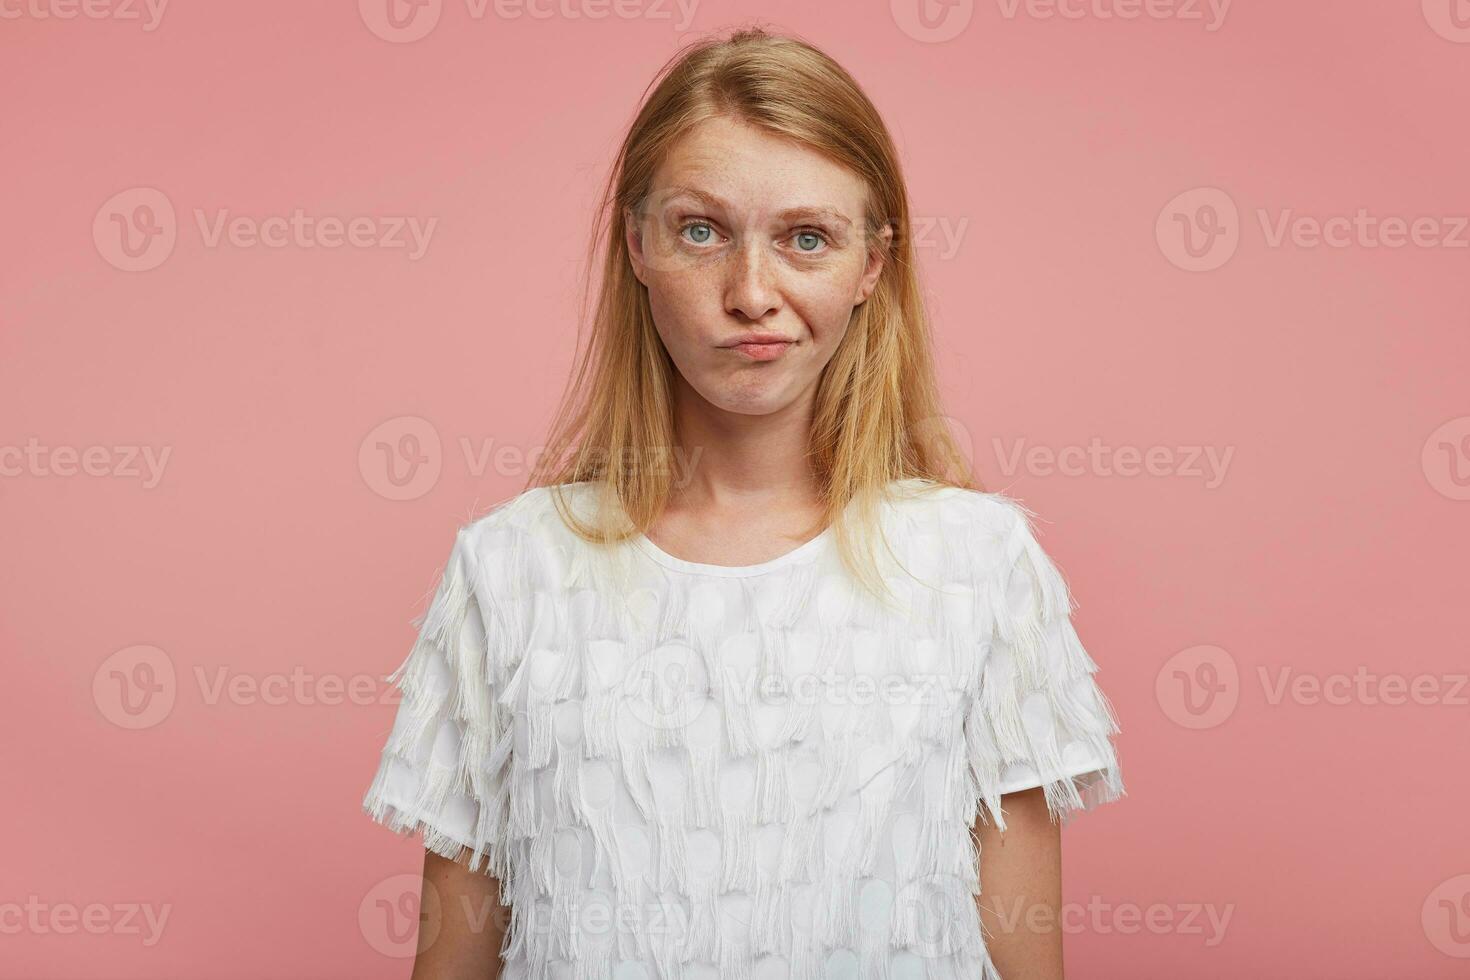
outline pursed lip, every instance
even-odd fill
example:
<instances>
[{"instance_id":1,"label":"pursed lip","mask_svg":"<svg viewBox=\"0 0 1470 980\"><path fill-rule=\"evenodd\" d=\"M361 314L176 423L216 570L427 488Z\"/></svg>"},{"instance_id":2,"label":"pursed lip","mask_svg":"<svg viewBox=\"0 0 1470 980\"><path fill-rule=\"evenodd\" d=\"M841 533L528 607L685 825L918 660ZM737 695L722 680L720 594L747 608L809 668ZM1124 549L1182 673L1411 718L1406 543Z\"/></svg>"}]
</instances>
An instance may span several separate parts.
<instances>
[{"instance_id":1,"label":"pursed lip","mask_svg":"<svg viewBox=\"0 0 1470 980\"><path fill-rule=\"evenodd\" d=\"M735 347L743 345L759 345L785 343L795 343L795 340L781 335L769 333L750 333L741 335L722 346L727 347Z\"/></svg>"},{"instance_id":2,"label":"pursed lip","mask_svg":"<svg viewBox=\"0 0 1470 980\"><path fill-rule=\"evenodd\" d=\"M738 357L753 362L772 362L783 358L790 349L796 345L796 341L779 335L755 333L743 335L723 349L728 349Z\"/></svg>"}]
</instances>

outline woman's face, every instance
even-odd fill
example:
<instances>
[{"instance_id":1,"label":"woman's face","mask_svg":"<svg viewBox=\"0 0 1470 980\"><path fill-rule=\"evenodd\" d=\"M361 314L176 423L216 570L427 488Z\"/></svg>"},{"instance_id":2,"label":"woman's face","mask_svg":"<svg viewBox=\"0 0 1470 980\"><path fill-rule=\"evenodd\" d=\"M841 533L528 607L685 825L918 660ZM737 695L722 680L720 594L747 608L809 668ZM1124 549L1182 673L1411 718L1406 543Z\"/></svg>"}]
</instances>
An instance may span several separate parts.
<instances>
[{"instance_id":1,"label":"woman's face","mask_svg":"<svg viewBox=\"0 0 1470 980\"><path fill-rule=\"evenodd\" d=\"M847 330L854 307L868 299L882 268L881 256L869 257L865 235L866 187L855 174L809 149L727 117L717 117L697 125L675 144L656 173L641 216L628 215L628 245L635 275L647 287L655 326L680 375L691 389L717 409L748 415L768 414L789 406L811 390Z\"/></svg>"}]
</instances>

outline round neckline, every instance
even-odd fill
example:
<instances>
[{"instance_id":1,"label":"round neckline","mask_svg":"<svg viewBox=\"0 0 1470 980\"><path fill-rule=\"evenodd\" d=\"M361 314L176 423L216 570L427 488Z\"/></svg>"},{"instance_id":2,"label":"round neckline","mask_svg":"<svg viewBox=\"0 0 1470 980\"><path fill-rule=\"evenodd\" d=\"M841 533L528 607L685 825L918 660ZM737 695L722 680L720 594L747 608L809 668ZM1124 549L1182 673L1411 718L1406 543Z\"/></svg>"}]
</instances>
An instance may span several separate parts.
<instances>
[{"instance_id":1,"label":"round neckline","mask_svg":"<svg viewBox=\"0 0 1470 980\"><path fill-rule=\"evenodd\" d=\"M675 570L698 574L721 576L747 576L765 573L795 562L822 549L833 533L833 526L829 525L812 538L776 557L760 563L734 566L695 562L680 558L666 552L641 532L632 539L642 551L659 564Z\"/></svg>"}]
</instances>

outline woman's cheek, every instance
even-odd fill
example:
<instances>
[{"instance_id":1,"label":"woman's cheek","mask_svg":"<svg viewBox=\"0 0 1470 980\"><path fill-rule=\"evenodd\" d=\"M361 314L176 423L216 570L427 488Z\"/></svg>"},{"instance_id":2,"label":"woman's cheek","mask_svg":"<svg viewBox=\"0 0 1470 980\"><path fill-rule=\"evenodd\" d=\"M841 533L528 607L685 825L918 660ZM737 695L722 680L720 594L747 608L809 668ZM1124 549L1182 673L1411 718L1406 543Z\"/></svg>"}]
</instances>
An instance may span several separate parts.
<instances>
[{"instance_id":1,"label":"woman's cheek","mask_svg":"<svg viewBox=\"0 0 1470 980\"><path fill-rule=\"evenodd\" d=\"M682 281L658 283L658 288L650 289L650 307L656 328L671 354L677 355L687 351L692 353L696 351L700 332L699 327L702 314L697 292L689 289L687 279Z\"/></svg>"},{"instance_id":2,"label":"woman's cheek","mask_svg":"<svg viewBox=\"0 0 1470 980\"><path fill-rule=\"evenodd\" d=\"M856 283L825 282L801 293L799 301L793 303L811 330L819 345L830 339L839 339L850 320L852 309L851 298L856 288Z\"/></svg>"}]
</instances>

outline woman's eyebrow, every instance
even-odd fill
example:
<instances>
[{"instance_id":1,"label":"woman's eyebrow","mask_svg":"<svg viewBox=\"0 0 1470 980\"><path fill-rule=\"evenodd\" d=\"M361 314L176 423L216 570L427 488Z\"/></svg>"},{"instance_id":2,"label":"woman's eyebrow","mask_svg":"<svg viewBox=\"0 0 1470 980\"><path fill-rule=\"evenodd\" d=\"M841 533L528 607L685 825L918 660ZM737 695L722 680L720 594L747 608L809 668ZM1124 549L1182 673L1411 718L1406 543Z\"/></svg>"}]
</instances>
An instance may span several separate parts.
<instances>
[{"instance_id":1,"label":"woman's eyebrow","mask_svg":"<svg viewBox=\"0 0 1470 980\"><path fill-rule=\"evenodd\" d=\"M781 211L776 216L777 220L786 221L793 221L817 219L826 219L845 229L851 227L852 223L848 217L838 210L829 206L802 206ZM669 196L683 195L694 199L710 209L723 211L727 213L734 210L730 204L718 196L694 187L676 186L669 188Z\"/></svg>"}]
</instances>

